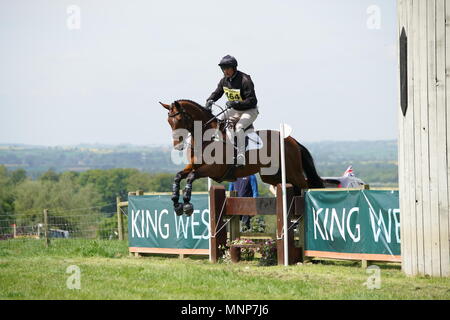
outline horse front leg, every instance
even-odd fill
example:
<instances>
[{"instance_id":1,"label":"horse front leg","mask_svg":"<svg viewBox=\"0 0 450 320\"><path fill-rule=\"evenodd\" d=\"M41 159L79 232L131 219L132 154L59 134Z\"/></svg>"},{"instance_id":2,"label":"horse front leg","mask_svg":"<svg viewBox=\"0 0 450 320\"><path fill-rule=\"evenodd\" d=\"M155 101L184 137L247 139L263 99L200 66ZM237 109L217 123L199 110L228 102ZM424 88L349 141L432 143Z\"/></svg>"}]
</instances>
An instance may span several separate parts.
<instances>
[{"instance_id":1,"label":"horse front leg","mask_svg":"<svg viewBox=\"0 0 450 320\"><path fill-rule=\"evenodd\" d=\"M202 165L204 166L197 167L196 170L191 171L187 176L186 181L186 185L184 191L183 199L184 203L183 206L183 213L187 215L187 216L191 216L194 210L194 206L190 203L192 191L192 185L194 181L200 178L204 178L212 175L212 170L215 166L206 165Z\"/></svg>"},{"instance_id":2,"label":"horse front leg","mask_svg":"<svg viewBox=\"0 0 450 320\"><path fill-rule=\"evenodd\" d=\"M194 180L198 178L196 172L197 171L191 171L187 176L186 181L186 185L184 190L183 201L184 201L183 208L183 213L187 215L187 216L191 216L194 210L194 206L190 203L192 191L192 185L194 181Z\"/></svg>"},{"instance_id":3,"label":"horse front leg","mask_svg":"<svg viewBox=\"0 0 450 320\"><path fill-rule=\"evenodd\" d=\"M172 188L172 195L171 199L173 202L174 210L177 215L182 215L183 213L183 206L179 201L180 193L179 195L180 189L180 184L181 180L187 177L190 171L186 170L181 171L176 174Z\"/></svg>"}]
</instances>

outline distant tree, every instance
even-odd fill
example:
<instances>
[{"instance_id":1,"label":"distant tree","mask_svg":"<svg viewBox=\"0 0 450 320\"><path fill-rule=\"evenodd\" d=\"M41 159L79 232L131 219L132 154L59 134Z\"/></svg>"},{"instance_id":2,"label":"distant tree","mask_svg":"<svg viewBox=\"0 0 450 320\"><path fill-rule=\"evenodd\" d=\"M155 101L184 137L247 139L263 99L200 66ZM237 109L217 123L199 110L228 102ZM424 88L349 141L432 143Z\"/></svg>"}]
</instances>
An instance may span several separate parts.
<instances>
[{"instance_id":1,"label":"distant tree","mask_svg":"<svg viewBox=\"0 0 450 320\"><path fill-rule=\"evenodd\" d=\"M166 173L161 173L159 174L155 174L151 175L149 186L149 190L147 191L154 192L169 192L172 190L172 186L174 177L174 174Z\"/></svg>"},{"instance_id":2,"label":"distant tree","mask_svg":"<svg viewBox=\"0 0 450 320\"><path fill-rule=\"evenodd\" d=\"M7 169L4 165L0 165L0 214L5 218L2 220L7 220L7 216L9 216L14 210L14 204L13 189L12 191L13 184L10 177ZM5 223L1 225L0 224L0 228L5 227L9 224Z\"/></svg>"},{"instance_id":3,"label":"distant tree","mask_svg":"<svg viewBox=\"0 0 450 320\"><path fill-rule=\"evenodd\" d=\"M40 181L46 181L57 182L59 179L60 175L51 169L48 170L42 174L39 178Z\"/></svg>"},{"instance_id":4,"label":"distant tree","mask_svg":"<svg viewBox=\"0 0 450 320\"><path fill-rule=\"evenodd\" d=\"M11 172L10 177L10 182L14 185L16 185L26 180L27 176L27 174L26 170L21 168Z\"/></svg>"},{"instance_id":5,"label":"distant tree","mask_svg":"<svg viewBox=\"0 0 450 320\"><path fill-rule=\"evenodd\" d=\"M78 178L78 182L82 187L88 184L92 184L95 189L102 197L101 202L104 204L111 204L102 208L104 212L111 212L115 210L116 197L119 196L124 199L127 197L129 189L127 184L130 176L139 171L136 169L114 169L104 170L96 169L94 170L90 170L80 173Z\"/></svg>"},{"instance_id":6,"label":"distant tree","mask_svg":"<svg viewBox=\"0 0 450 320\"><path fill-rule=\"evenodd\" d=\"M98 220L100 209L101 195L97 192L92 184L81 186L72 180L67 175L61 177L57 182L49 180L45 181L40 180L34 181L29 180L17 186L15 192L15 209L19 213L15 214L16 222L18 226L34 226L39 223L43 223L43 209L49 209L49 223L55 227L77 233L85 236L89 234L95 235L96 231L95 225Z\"/></svg>"},{"instance_id":7,"label":"distant tree","mask_svg":"<svg viewBox=\"0 0 450 320\"><path fill-rule=\"evenodd\" d=\"M79 172L71 171L65 171L60 174L60 178L63 178L67 176L70 180L75 181L77 181L79 177L80 173Z\"/></svg>"}]
</instances>

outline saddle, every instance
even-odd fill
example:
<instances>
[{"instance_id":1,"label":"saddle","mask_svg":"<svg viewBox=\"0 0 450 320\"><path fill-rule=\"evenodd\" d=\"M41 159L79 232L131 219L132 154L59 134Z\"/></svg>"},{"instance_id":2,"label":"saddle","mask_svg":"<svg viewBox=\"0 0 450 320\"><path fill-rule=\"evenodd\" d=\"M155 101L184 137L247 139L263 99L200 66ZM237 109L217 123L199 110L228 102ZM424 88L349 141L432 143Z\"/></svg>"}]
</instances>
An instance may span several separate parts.
<instances>
[{"instance_id":1,"label":"saddle","mask_svg":"<svg viewBox=\"0 0 450 320\"><path fill-rule=\"evenodd\" d=\"M258 149L262 147L263 143L259 136L255 133L253 123L244 129L245 137L245 150L248 151L254 149ZM229 164L224 174L221 178L217 179L212 179L219 183L226 181L232 181L230 182L236 181L235 172L235 168L236 170L235 164ZM219 129L223 143L226 143L228 139L226 132L227 128L234 128L235 124L234 122L226 120L220 120L219 123ZM236 142L233 140L234 150L237 150ZM221 141L219 139L215 141Z\"/></svg>"},{"instance_id":2,"label":"saddle","mask_svg":"<svg viewBox=\"0 0 450 320\"><path fill-rule=\"evenodd\" d=\"M221 134L222 141L225 143L226 142L228 137L226 132L228 128L233 129L234 129L236 123L232 121L226 120L219 120L219 130ZM254 132L254 128L253 124L250 124L249 126L244 129L245 137L245 149L247 149L248 148L250 139L249 134ZM236 142L233 142L235 150L236 148L237 150ZM252 141L256 143L258 142L256 141Z\"/></svg>"}]
</instances>

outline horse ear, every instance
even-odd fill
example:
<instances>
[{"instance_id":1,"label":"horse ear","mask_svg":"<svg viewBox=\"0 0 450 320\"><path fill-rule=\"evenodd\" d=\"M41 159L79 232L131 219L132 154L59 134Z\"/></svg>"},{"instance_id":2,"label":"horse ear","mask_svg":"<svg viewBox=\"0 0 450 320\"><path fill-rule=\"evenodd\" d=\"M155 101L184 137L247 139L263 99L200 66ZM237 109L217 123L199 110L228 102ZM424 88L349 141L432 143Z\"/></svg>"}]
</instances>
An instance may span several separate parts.
<instances>
[{"instance_id":1,"label":"horse ear","mask_svg":"<svg viewBox=\"0 0 450 320\"><path fill-rule=\"evenodd\" d=\"M168 110L170 109L170 105L162 103L163 102L159 102L162 106Z\"/></svg>"},{"instance_id":2,"label":"horse ear","mask_svg":"<svg viewBox=\"0 0 450 320\"><path fill-rule=\"evenodd\" d=\"M174 104L178 111L179 109L179 112L182 108L182 107L178 101L175 101Z\"/></svg>"}]
</instances>

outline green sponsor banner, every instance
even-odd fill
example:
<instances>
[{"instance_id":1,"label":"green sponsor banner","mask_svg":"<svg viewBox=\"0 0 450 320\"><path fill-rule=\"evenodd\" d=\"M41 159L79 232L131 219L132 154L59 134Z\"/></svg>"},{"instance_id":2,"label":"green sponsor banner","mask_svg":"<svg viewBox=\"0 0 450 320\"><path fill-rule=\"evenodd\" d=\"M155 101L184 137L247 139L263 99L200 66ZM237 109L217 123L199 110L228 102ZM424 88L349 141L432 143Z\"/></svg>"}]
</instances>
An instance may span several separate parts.
<instances>
[{"instance_id":1,"label":"green sponsor banner","mask_svg":"<svg viewBox=\"0 0 450 320\"><path fill-rule=\"evenodd\" d=\"M399 192L392 190L343 190L341 191L307 191L305 198L305 250L342 253L375 254L400 256L400 225Z\"/></svg>"},{"instance_id":2,"label":"green sponsor banner","mask_svg":"<svg viewBox=\"0 0 450 320\"><path fill-rule=\"evenodd\" d=\"M173 204L171 200L171 195L155 195L129 196L128 201L128 229L129 247L158 248L189 249L209 249L209 221L208 198L208 194L193 194L191 202L194 206L194 212L190 217L184 216L177 216L173 209Z\"/></svg>"}]
</instances>

